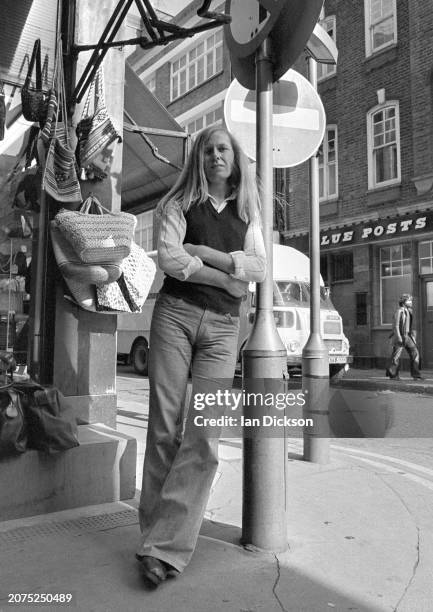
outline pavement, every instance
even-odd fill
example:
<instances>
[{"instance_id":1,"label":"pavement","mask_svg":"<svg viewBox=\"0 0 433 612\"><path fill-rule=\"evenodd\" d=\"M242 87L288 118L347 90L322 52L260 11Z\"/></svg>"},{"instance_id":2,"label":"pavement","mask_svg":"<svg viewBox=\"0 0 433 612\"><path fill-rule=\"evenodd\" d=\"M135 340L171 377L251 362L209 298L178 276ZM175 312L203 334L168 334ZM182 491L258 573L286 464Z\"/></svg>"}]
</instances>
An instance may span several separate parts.
<instances>
[{"instance_id":1,"label":"pavement","mask_svg":"<svg viewBox=\"0 0 433 612\"><path fill-rule=\"evenodd\" d=\"M323 465L302 460L302 439L287 439L287 549L279 552L251 550L240 545L242 518L242 440L234 437L222 437L220 445L220 464L213 486L195 553L184 573L176 579L169 579L157 589L151 591L140 577L134 555L138 537L137 499L114 503L87 507L0 523L0 610L62 610L68 607L82 611L171 612L301 612L345 611L380 612L431 612L433 608L433 466L400 460L394 456L381 454L332 442L329 463ZM420 388L433 388L433 373L425 372L426 381L412 381L406 372L407 381L390 381L379 371L351 370L343 383L355 385L367 380L378 389L405 390L408 384L415 393L430 394ZM144 379L123 381L133 394L120 400L119 430L132 422L146 396ZM58 599L49 605L23 603L24 593ZM146 418L136 416L142 439ZM72 594L70 605L58 600ZM10 598L19 603L7 603Z\"/></svg>"}]
</instances>

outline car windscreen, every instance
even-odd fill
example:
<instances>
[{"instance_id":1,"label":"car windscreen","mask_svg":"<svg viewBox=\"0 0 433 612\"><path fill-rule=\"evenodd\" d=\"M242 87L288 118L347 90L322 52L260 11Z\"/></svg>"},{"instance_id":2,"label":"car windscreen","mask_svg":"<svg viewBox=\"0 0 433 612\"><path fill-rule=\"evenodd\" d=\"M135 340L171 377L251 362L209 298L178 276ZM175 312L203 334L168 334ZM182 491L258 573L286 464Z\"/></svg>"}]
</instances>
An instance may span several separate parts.
<instances>
[{"instance_id":1,"label":"car windscreen","mask_svg":"<svg viewBox=\"0 0 433 612\"><path fill-rule=\"evenodd\" d=\"M302 281L274 281L274 306L283 306L287 305L308 307L310 303L311 290L310 289L310 284ZM328 290L324 286L320 286L320 292L321 308L336 310L329 296Z\"/></svg>"}]
</instances>

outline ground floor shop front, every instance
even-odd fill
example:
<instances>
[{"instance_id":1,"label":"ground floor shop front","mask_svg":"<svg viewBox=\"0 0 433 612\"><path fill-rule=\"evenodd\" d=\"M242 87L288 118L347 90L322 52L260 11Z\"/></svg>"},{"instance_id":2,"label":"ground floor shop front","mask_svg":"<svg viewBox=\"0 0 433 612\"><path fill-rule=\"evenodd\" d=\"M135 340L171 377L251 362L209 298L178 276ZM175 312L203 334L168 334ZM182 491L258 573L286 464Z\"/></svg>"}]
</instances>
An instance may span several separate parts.
<instances>
[{"instance_id":1,"label":"ground floor shop front","mask_svg":"<svg viewBox=\"0 0 433 612\"><path fill-rule=\"evenodd\" d=\"M321 232L321 273L325 283L330 287L332 300L343 319L344 331L349 339L355 367L384 367L390 355L390 336L393 312L397 308L399 296L403 293L411 293L414 299L414 319L423 367L433 368L433 205L431 209L399 216L332 227ZM283 242L308 254L308 234L296 235L288 233Z\"/></svg>"}]
</instances>

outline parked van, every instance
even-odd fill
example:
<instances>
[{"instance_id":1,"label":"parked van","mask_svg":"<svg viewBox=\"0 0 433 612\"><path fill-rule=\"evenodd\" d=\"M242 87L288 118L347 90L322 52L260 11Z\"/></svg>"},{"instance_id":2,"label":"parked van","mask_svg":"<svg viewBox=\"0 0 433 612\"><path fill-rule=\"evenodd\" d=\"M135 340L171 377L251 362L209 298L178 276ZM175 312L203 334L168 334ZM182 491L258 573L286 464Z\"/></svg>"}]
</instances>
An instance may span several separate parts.
<instances>
[{"instance_id":1,"label":"parked van","mask_svg":"<svg viewBox=\"0 0 433 612\"><path fill-rule=\"evenodd\" d=\"M310 323L310 303L309 258L292 247L274 244L273 249L274 302L273 309L277 329L287 352L287 368L289 374L301 373L302 357L302 350L309 337ZM164 275L158 267L151 290L140 314L124 314L118 315L117 351L118 359L133 366L137 373L147 376L148 366L149 335L152 312L157 294L162 284ZM343 332L342 319L332 303L328 292L321 277L321 298L320 317L321 333L329 352L330 376L339 376L347 370L352 359L349 353L349 342ZM254 321L255 305L255 284L251 283L246 302L243 303L240 311L241 321L238 350L240 359L242 350L246 343ZM149 253L156 263L156 250Z\"/></svg>"},{"instance_id":2,"label":"parked van","mask_svg":"<svg viewBox=\"0 0 433 612\"><path fill-rule=\"evenodd\" d=\"M276 327L287 352L287 369L289 374L301 374L302 350L308 339L310 332L310 264L309 257L289 246L273 244L273 310ZM322 277L320 277L320 331L329 353L330 377L340 377L348 368L353 358L349 355L349 342L343 331L342 319L332 303L328 289L324 285ZM255 283L250 285L246 306L242 310L239 346L241 352L245 345L253 324L255 312Z\"/></svg>"}]
</instances>

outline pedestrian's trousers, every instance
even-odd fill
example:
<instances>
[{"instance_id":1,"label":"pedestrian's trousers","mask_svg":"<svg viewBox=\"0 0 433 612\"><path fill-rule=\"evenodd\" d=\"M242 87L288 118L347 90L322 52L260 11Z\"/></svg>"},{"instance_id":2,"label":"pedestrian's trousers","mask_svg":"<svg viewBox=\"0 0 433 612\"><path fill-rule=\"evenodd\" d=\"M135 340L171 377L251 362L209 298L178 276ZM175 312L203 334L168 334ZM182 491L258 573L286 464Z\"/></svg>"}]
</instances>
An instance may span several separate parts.
<instances>
[{"instance_id":1,"label":"pedestrian's trousers","mask_svg":"<svg viewBox=\"0 0 433 612\"><path fill-rule=\"evenodd\" d=\"M419 368L419 364L420 364L418 347L414 341L410 336L405 336L401 345L395 344L393 346L391 358L391 363L388 369L392 376L397 376L400 368L400 360L403 349L406 349L410 359L410 366L411 376L419 376L420 373Z\"/></svg>"},{"instance_id":2,"label":"pedestrian's trousers","mask_svg":"<svg viewBox=\"0 0 433 612\"><path fill-rule=\"evenodd\" d=\"M149 367L149 419L139 511L140 528L142 533L137 556L150 555L170 564L179 571L183 571L194 551L210 490L218 464L218 439L220 432L217 427L204 427L194 424L194 417L200 415L206 418L215 418L224 414L224 407L216 404L203 406L205 394L231 389L236 361L239 318L202 308L166 294L159 294L155 307L151 325ZM190 372L192 380L191 402L185 416L184 412L185 399Z\"/></svg>"}]
</instances>

